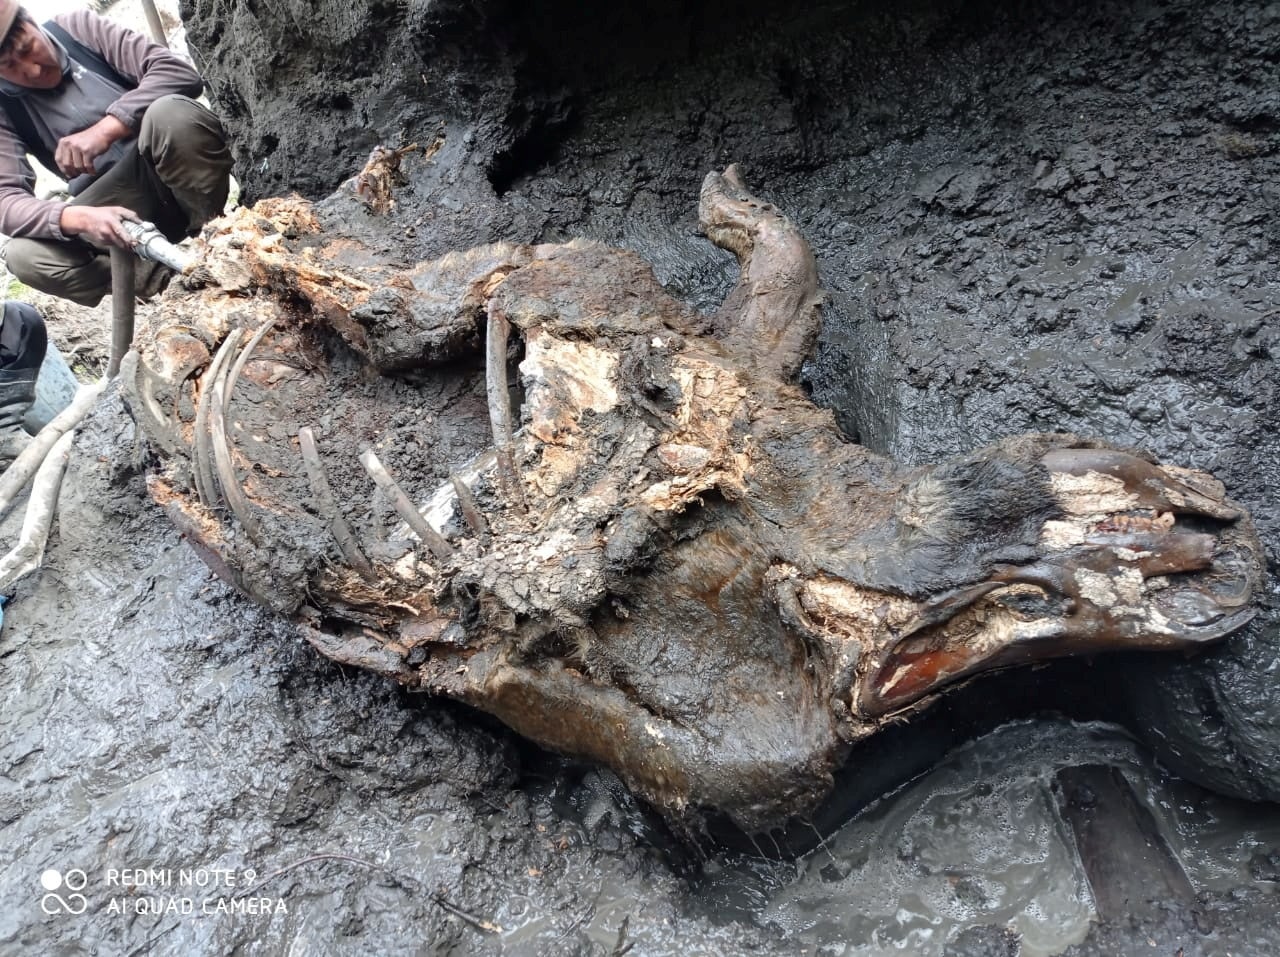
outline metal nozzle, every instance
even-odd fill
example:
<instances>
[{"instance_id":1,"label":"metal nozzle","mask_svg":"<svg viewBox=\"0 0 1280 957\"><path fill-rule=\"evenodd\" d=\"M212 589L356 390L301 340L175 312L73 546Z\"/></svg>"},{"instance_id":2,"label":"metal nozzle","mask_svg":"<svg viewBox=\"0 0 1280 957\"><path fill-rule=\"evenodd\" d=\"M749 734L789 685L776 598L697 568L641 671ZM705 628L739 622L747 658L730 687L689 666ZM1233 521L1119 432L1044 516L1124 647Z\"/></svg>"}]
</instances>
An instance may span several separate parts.
<instances>
[{"instance_id":1,"label":"metal nozzle","mask_svg":"<svg viewBox=\"0 0 1280 957\"><path fill-rule=\"evenodd\" d=\"M125 220L122 226L135 243L134 251L139 257L162 264L180 273L187 271L194 262L194 257L166 239L152 223Z\"/></svg>"}]
</instances>

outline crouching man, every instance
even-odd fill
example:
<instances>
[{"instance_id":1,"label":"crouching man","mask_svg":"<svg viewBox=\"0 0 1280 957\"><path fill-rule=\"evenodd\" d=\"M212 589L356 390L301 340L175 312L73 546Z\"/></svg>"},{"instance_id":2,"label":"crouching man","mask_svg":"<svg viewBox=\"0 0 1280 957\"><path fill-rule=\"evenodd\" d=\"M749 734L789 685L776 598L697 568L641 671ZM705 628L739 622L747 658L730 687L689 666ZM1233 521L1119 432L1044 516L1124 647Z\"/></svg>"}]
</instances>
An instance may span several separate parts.
<instances>
[{"instance_id":1,"label":"crouching man","mask_svg":"<svg viewBox=\"0 0 1280 957\"><path fill-rule=\"evenodd\" d=\"M0 232L11 237L4 254L9 271L28 286L87 306L96 305L110 290L110 246L132 247L123 220L150 220L173 242L193 234L224 208L232 162L219 119L193 99L203 91L203 81L188 63L148 38L84 9L61 15L40 26L16 0L0 0ZM72 201L42 200L34 195L35 176L27 154L66 177ZM168 272L160 265L139 263L136 292L144 296L157 291Z\"/></svg>"}]
</instances>

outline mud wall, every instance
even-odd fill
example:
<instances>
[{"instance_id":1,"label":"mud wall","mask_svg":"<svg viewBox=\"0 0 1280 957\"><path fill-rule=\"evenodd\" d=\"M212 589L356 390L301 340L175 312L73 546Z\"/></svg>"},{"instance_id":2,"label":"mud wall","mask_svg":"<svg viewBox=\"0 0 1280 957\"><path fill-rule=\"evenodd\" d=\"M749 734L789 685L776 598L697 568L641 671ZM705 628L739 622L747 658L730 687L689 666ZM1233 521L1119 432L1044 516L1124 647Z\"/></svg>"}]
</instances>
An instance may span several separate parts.
<instances>
[{"instance_id":1,"label":"mud wall","mask_svg":"<svg viewBox=\"0 0 1280 957\"><path fill-rule=\"evenodd\" d=\"M321 197L355 170L374 143L446 138L434 161L409 160L395 213L377 222L342 198L326 204L330 220L377 236L407 261L489 239L593 235L640 250L687 300L708 307L729 287L731 264L693 232L695 188L706 168L738 159L751 183L794 215L814 242L830 297L823 343L805 375L854 437L919 462L1025 428L1076 428L1213 469L1257 515L1274 562L1277 556L1277 368L1275 192L1280 8L1261 3L818 3L797 14L779 4L430 2L189 0L182 5L196 53L233 136L246 198L295 189ZM294 634L212 577L145 497L128 418L115 400L96 412L77 445L45 566L6 603L0 646L2 842L0 952L47 952L622 953L841 953L874 936L862 899L891 867L968 920L1006 921L950 864L990 878L989 846L949 845L940 865L890 826L877 850L856 834L850 852L812 856L812 878L748 861L742 868L782 887L789 905L726 875L725 855L712 856L696 885L661 855L641 811L608 775L561 765L445 702L422 702L320 658ZM1275 672L1280 637L1275 612L1218 652L1189 662L1136 659L1073 665L1078 685L1135 716L1166 763L1240 794L1265 794L1280 767ZM106 866L256 868L262 894L289 900L290 914L209 917L107 912L108 898L135 897L100 885ZM1170 915L1168 927L1106 928L1078 953L1137 952L1157 938L1168 951L1274 954L1270 923L1211 907ZM1275 842L1224 828L1231 875L1196 885L1227 891L1252 869L1258 886L1275 887ZM42 870L87 868L91 911L80 919L40 911ZM1213 832L1225 817L1213 797L1177 784L1146 799ZM1009 747L965 783L987 816L993 777L1009 772ZM934 953L1010 953L1002 938L976 948L968 931L949 943L929 924ZM950 792L922 830L941 845L959 804ZM1236 804L1232 813L1275 827L1275 810ZM445 903L504 929L493 934L444 909ZM1073 697L1061 670L1035 677ZM695 896L715 902L717 919L690 910ZM1037 727L1030 749L1040 761L1049 736ZM898 900L887 901L884 927L900 924Z\"/></svg>"},{"instance_id":2,"label":"mud wall","mask_svg":"<svg viewBox=\"0 0 1280 957\"><path fill-rule=\"evenodd\" d=\"M1215 472L1256 516L1273 564L1280 556L1280 397L1277 257L1269 211L1275 208L1280 122L1280 8L1262 3L1133 2L817 3L800 10L767 3L458 2L267 4L250 0L183 0L190 36L233 137L246 198L294 189L320 197L354 172L373 143L445 142L431 162L409 158L396 212L378 223L341 198L328 204L331 224L371 232L407 261L490 240L596 237L641 251L676 293L705 309L723 297L733 277L730 261L695 234L695 188L706 169L737 160L752 185L795 217L814 245L829 298L824 335L805 376L818 400L833 407L850 437L913 462L927 461L1025 430L1078 430ZM1248 632L1194 663L1133 659L1107 665L1108 692L1124 698L1163 759L1199 780L1244 796L1280 795L1279 699L1264 679L1280 653L1280 616L1273 606Z\"/></svg>"}]
</instances>

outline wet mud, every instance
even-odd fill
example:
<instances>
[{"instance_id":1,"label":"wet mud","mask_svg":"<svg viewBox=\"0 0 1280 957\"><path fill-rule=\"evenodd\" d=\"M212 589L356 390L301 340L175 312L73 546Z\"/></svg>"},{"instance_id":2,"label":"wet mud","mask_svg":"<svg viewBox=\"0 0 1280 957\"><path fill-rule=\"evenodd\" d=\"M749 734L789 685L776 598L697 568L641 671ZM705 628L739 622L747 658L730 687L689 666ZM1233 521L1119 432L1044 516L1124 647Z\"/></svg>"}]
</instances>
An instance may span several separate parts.
<instances>
[{"instance_id":1,"label":"wet mud","mask_svg":"<svg viewBox=\"0 0 1280 957\"><path fill-rule=\"evenodd\" d=\"M341 3L259 5L229 0L185 0L182 11L217 106L228 121L247 198L296 189L320 198L359 168L373 144L445 139L431 160L408 156L392 213L376 220L354 199L329 201L322 212L408 263L483 242L597 238L641 252L676 296L701 309L721 301L735 277L732 260L695 235L691 200L704 170L732 161L794 217L815 247L827 299L824 332L805 379L854 439L908 461L934 460L1022 430L1072 429L1213 471L1254 515L1274 568L1280 548L1275 210L1280 12L1263 2L816 4L799 13L773 5L542 5ZM409 697L375 678L322 661L290 631L213 579L144 496L127 419L109 404L78 445L46 568L6 605L0 671L6 709L0 818L4 831L0 948L7 952L285 952L612 953L634 940L636 953L849 953L877 937L844 917L872 911L873 880L849 881L819 851L795 866L673 850L614 780L531 751L462 708ZM1032 882L1066 885L1053 916L1031 906L1023 926L1066 926L1025 953L1147 953L1149 937L1172 953L1273 954L1276 839L1274 805L1230 805L1155 768L1138 791L1188 833L1219 827L1220 840L1172 840L1206 904L1156 923L1105 925L1087 940L1089 908L1071 861L1003 844L990 804L946 801L924 830L977 874L934 874L937 885L978 900L990 875L1026 857ZM1167 768L1240 797L1275 796L1280 780L1274 673L1280 630L1274 575L1266 615L1220 650L1179 663L1128 657L1094 666L1098 692ZM288 901L289 915L192 917L110 914L106 867L229 867L265 876L318 853L364 861L316 860L273 879L261 892ZM1006 911L959 909L914 890L923 952L1011 953ZM891 865L914 807L900 791L848 830L861 868ZM93 882L86 916L41 913L40 871L84 866ZM1036 723L1036 751L1095 763ZM761 885L805 898L802 920L771 918L783 907ZM972 792L991 784L992 764L977 760L957 772ZM900 941L891 909L878 939ZM493 934L445 908L503 927Z\"/></svg>"},{"instance_id":2,"label":"wet mud","mask_svg":"<svg viewBox=\"0 0 1280 957\"><path fill-rule=\"evenodd\" d=\"M1267 4L1140 3L814 4L799 12L769 5L655 3L643 9L601 9L562 0L531 13L520 4L439 5L402 11L377 4L311 21L295 13L267 16L230 0L205 0L183 6L195 46L208 51L213 89L235 134L247 198L292 187L320 197L356 169L374 142L444 141L429 161L405 156L395 209L375 219L356 200L330 202L329 219L411 262L496 239L557 241L583 235L637 250L676 295L707 311L723 300L736 276L732 260L699 237L689 204L702 170L734 161L794 218L815 250L826 298L823 334L806 380L852 438L904 461L921 464L1023 431L1073 430L1215 472L1256 518L1274 564L1280 534L1276 346L1276 259L1269 225L1280 136L1274 51L1280 22ZM1275 694L1261 677L1280 651L1274 582L1270 612L1208 660L1143 664L1130 693L1135 726L1171 765L1211 786L1254 798L1280 793ZM301 102L323 119L324 133L288 114ZM376 98L360 77L380 70L392 85ZM362 67L353 77L331 68L343 56ZM245 27L231 46L221 22ZM251 65L269 59L278 66L269 76Z\"/></svg>"},{"instance_id":3,"label":"wet mud","mask_svg":"<svg viewBox=\"0 0 1280 957\"><path fill-rule=\"evenodd\" d=\"M1175 779L1154 765L1142 747L1111 725L1042 720L1010 723L957 749L921 778L870 808L791 871L729 862L699 885L705 901L785 932L798 948L810 953L1051 955L1071 945L1073 954L1131 954L1148 947L1140 927L1169 925L1160 942L1171 955L1181 946L1221 953L1263 953L1276 931L1264 908L1277 906L1273 888L1264 880L1250 848L1269 845L1280 827L1277 815L1258 816L1252 804L1215 797ZM1110 769L1130 783L1152 812L1157 830L1184 864L1201 899L1135 904L1151 920L1113 921L1111 927L1090 927L1096 908L1086 869L1059 811L1063 797L1055 780L1064 769L1093 763ZM1227 912L1234 906L1238 920L1191 923L1192 914L1211 906Z\"/></svg>"},{"instance_id":4,"label":"wet mud","mask_svg":"<svg viewBox=\"0 0 1280 957\"><path fill-rule=\"evenodd\" d=\"M3 894L14 903L0 916L0 952L131 953L280 953L291 947L337 953L608 952L627 914L633 936L667 940L683 885L644 832L646 818L617 783L586 769L568 770L538 752L527 759L510 735L453 706L411 698L374 676L322 660L288 625L248 602L213 576L144 496L127 416L115 398L96 411L75 454L73 483L63 494L59 536L40 579L25 581L9 605L2 658L6 705ZM46 899L38 877L47 868L86 871L87 912L79 916ZM247 892L250 899L285 900L288 913L253 914L223 910ZM132 889L110 882L108 868L160 871L160 879ZM230 871L237 883L182 886L181 869ZM706 941L765 940L761 933L707 925ZM666 886L666 902L641 915L632 903ZM173 901L191 900L195 914L150 912ZM605 886L614 906L597 914L596 899ZM308 858L319 858L273 878L270 874Z\"/></svg>"}]
</instances>

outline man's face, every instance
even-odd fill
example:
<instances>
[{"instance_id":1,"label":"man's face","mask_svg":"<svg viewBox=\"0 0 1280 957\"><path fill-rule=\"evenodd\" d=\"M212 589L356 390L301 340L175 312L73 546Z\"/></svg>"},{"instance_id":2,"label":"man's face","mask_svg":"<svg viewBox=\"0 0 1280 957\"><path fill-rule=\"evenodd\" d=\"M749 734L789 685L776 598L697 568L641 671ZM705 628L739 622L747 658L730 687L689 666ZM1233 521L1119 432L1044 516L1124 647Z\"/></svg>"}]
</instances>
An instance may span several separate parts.
<instances>
[{"instance_id":1,"label":"man's face","mask_svg":"<svg viewBox=\"0 0 1280 957\"><path fill-rule=\"evenodd\" d=\"M33 22L24 22L18 28L18 32L9 51L0 57L0 78L20 86L38 89L53 89L61 83L62 72L52 45L41 29Z\"/></svg>"}]
</instances>

